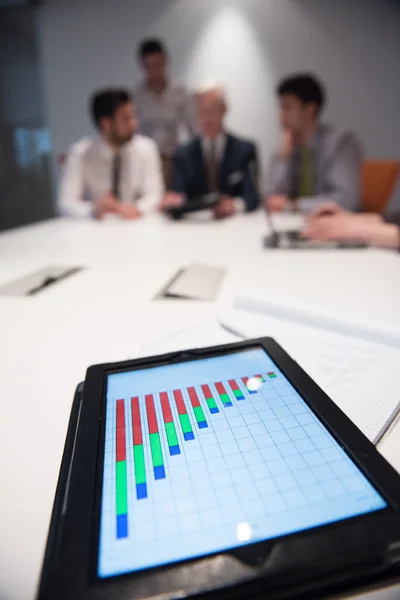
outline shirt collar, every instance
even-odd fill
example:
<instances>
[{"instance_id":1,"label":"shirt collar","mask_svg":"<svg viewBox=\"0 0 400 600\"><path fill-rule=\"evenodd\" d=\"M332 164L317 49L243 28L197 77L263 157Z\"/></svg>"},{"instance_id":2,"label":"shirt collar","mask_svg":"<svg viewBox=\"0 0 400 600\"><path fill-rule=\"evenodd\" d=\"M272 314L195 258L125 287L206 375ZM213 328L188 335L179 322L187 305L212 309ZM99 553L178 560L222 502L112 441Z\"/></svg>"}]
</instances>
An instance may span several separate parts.
<instances>
[{"instance_id":1,"label":"shirt collar","mask_svg":"<svg viewBox=\"0 0 400 600\"><path fill-rule=\"evenodd\" d=\"M106 158L111 159L115 154L115 152L105 140L102 136L98 136L95 142L98 148L100 153ZM133 136L132 140L125 144L120 150L121 156L125 155L131 148L134 140Z\"/></svg>"},{"instance_id":2,"label":"shirt collar","mask_svg":"<svg viewBox=\"0 0 400 600\"><path fill-rule=\"evenodd\" d=\"M159 94L155 93L148 85L145 79L142 83L140 92L141 91L155 97L162 97L170 91L173 87L173 82L169 79L167 79L167 84L163 91Z\"/></svg>"},{"instance_id":3,"label":"shirt collar","mask_svg":"<svg viewBox=\"0 0 400 600\"><path fill-rule=\"evenodd\" d=\"M206 137L201 135L201 143L203 151L208 153L212 142L214 142L216 150L217 156L221 156L224 154L226 146L227 137L225 132L221 132L216 138L212 139Z\"/></svg>"}]
</instances>

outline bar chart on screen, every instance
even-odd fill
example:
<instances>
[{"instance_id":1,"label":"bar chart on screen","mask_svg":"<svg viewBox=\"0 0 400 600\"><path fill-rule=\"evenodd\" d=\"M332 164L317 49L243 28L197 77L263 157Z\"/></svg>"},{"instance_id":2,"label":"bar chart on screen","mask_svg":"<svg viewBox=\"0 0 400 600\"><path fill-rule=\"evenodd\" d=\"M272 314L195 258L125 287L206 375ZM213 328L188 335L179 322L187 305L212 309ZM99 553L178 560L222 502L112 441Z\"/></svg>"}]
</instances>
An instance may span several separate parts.
<instances>
[{"instance_id":1,"label":"bar chart on screen","mask_svg":"<svg viewBox=\"0 0 400 600\"><path fill-rule=\"evenodd\" d=\"M184 559L293 531L363 512L381 502L374 490L268 355L262 349L253 349L235 354L110 374L107 381L107 393L99 552L99 576L103 577Z\"/></svg>"},{"instance_id":2,"label":"bar chart on screen","mask_svg":"<svg viewBox=\"0 0 400 600\"><path fill-rule=\"evenodd\" d=\"M131 501L148 499L148 480L155 481L166 479L168 470L167 465L173 467L183 463L175 458L182 453L187 459L188 453L195 459L205 460L206 456L202 450L202 441L208 448L210 440L218 445L218 436L202 437L201 430L210 429L205 413L209 412L209 421L214 414L215 427L210 423L212 430L223 431L229 428L229 411L224 415L222 411L234 407L235 402L246 400L246 393L254 394L266 380L262 374L240 379L231 379L225 383L221 381L151 394L115 400L115 508L116 512L115 533L117 539L128 538L128 495L133 494ZM127 468L127 451L133 456L133 471ZM232 441L234 436L219 434L219 441ZM231 410L231 415L236 425L238 414ZM221 430L221 423L227 426Z\"/></svg>"}]
</instances>

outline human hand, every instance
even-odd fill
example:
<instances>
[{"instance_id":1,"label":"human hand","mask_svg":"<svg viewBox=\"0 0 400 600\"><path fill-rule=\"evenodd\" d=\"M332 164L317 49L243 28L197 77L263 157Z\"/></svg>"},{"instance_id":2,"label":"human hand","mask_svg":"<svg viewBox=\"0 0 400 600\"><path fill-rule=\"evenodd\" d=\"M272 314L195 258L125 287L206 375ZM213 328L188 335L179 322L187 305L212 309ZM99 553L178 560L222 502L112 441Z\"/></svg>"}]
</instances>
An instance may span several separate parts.
<instances>
[{"instance_id":1,"label":"human hand","mask_svg":"<svg viewBox=\"0 0 400 600\"><path fill-rule=\"evenodd\" d=\"M280 158L284 160L287 160L293 152L295 145L294 138L292 132L285 128L281 133L278 153Z\"/></svg>"},{"instance_id":2,"label":"human hand","mask_svg":"<svg viewBox=\"0 0 400 600\"><path fill-rule=\"evenodd\" d=\"M266 200L266 207L269 212L281 212L288 208L290 203L288 197L284 195L271 195Z\"/></svg>"},{"instance_id":3,"label":"human hand","mask_svg":"<svg viewBox=\"0 0 400 600\"><path fill-rule=\"evenodd\" d=\"M128 202L124 203L119 203L117 212L123 219L130 220L134 220L139 218L143 215L142 214L135 205L135 204Z\"/></svg>"},{"instance_id":4,"label":"human hand","mask_svg":"<svg viewBox=\"0 0 400 600\"><path fill-rule=\"evenodd\" d=\"M105 214L109 213L113 213L117 212L118 207L119 203L117 199L111 192L108 192L96 202L94 212L94 216L100 220Z\"/></svg>"},{"instance_id":5,"label":"human hand","mask_svg":"<svg viewBox=\"0 0 400 600\"><path fill-rule=\"evenodd\" d=\"M355 240L365 241L369 240L374 229L383 222L382 218L377 215L367 215L351 213L341 208L339 211L323 216L315 216L311 219L309 219L302 233L303 237L316 241L340 241L344 240L357 241Z\"/></svg>"},{"instance_id":6,"label":"human hand","mask_svg":"<svg viewBox=\"0 0 400 600\"><path fill-rule=\"evenodd\" d=\"M164 196L161 202L160 206L160 210L164 211L168 209L168 208L172 208L181 206L184 202L184 194L173 192L167 192Z\"/></svg>"},{"instance_id":7,"label":"human hand","mask_svg":"<svg viewBox=\"0 0 400 600\"><path fill-rule=\"evenodd\" d=\"M222 219L230 217L234 215L236 211L235 206L234 198L227 195L223 195L220 200L218 204L213 208L213 214L216 219Z\"/></svg>"},{"instance_id":8,"label":"human hand","mask_svg":"<svg viewBox=\"0 0 400 600\"><path fill-rule=\"evenodd\" d=\"M309 220L310 220L324 216L332 216L341 213L349 213L338 204L334 202L325 202L320 204L311 212L309 216Z\"/></svg>"}]
</instances>

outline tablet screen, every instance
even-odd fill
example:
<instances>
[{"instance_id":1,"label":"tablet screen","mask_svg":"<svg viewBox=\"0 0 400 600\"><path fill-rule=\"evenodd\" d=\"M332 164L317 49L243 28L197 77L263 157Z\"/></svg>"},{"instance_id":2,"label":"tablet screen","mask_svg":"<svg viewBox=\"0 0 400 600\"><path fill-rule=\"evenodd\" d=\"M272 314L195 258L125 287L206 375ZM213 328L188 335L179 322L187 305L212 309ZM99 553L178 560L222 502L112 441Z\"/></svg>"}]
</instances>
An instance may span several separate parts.
<instances>
[{"instance_id":1,"label":"tablet screen","mask_svg":"<svg viewBox=\"0 0 400 600\"><path fill-rule=\"evenodd\" d=\"M104 578L205 555L331 523L385 508L387 504L351 459L342 449L263 349L256 348L210 358L140 370L110 374L107 383L105 440L98 562L98 577Z\"/></svg>"}]
</instances>

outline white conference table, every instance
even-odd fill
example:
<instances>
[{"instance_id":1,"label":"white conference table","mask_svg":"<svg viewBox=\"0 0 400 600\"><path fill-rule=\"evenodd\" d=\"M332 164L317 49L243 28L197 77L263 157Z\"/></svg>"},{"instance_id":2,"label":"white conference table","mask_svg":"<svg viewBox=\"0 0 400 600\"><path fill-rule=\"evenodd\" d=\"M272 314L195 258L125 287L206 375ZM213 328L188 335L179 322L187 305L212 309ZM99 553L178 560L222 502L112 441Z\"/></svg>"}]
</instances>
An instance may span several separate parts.
<instances>
[{"instance_id":1,"label":"white conference table","mask_svg":"<svg viewBox=\"0 0 400 600\"><path fill-rule=\"evenodd\" d=\"M397 254L378 250L324 251L266 251L262 249L262 237L266 232L266 223L261 212L218 223L199 218L183 223L170 222L160 215L151 215L139 222L105 222L54 220L0 234L0 285L47 266L84 266L85 270L33 297L0 297L0 483L0 599L5 600L32 600L36 593L72 399L76 384L84 378L85 368L91 364L135 357L143 345L214 318L236 291L257 284L282 297L385 322L392 325L400 326L400 260ZM225 266L227 272L217 303L173 300L152 300L156 294L177 269L194 262ZM396 424L378 449L400 473L400 424ZM389 590L385 596L380 591L379 598L398 598Z\"/></svg>"}]
</instances>

